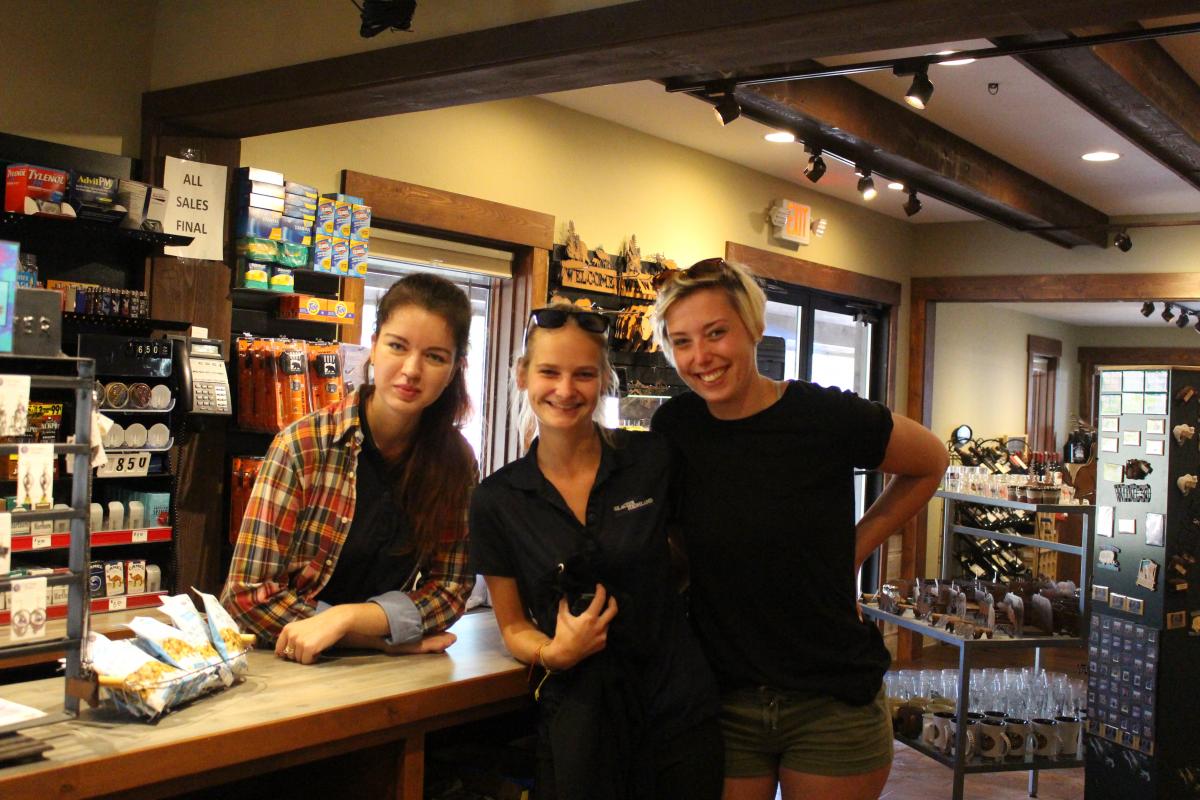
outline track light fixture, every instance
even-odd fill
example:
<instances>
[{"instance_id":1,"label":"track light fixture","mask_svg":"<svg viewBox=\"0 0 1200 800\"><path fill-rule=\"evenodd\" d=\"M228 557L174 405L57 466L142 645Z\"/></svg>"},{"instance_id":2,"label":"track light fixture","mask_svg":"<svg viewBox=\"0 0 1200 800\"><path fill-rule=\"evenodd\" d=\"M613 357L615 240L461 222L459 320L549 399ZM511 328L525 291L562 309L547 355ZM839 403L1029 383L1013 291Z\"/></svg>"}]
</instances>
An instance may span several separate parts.
<instances>
[{"instance_id":1,"label":"track light fixture","mask_svg":"<svg viewBox=\"0 0 1200 800\"><path fill-rule=\"evenodd\" d=\"M907 201L903 204L903 209L908 217L912 217L921 211L923 206L915 190L910 190Z\"/></svg>"},{"instance_id":2,"label":"track light fixture","mask_svg":"<svg viewBox=\"0 0 1200 800\"><path fill-rule=\"evenodd\" d=\"M1189 323L1188 315L1185 311L1181 310L1181 313L1175 323L1180 329L1187 327ZM1200 315L1198 315L1196 320L1200 321Z\"/></svg>"},{"instance_id":3,"label":"track light fixture","mask_svg":"<svg viewBox=\"0 0 1200 800\"><path fill-rule=\"evenodd\" d=\"M821 155L822 151L818 148L813 150L807 165L804 170L804 174L811 182L816 183L821 179L827 170L827 166Z\"/></svg>"},{"instance_id":4,"label":"track light fixture","mask_svg":"<svg viewBox=\"0 0 1200 800\"><path fill-rule=\"evenodd\" d=\"M826 218L816 218L811 222L810 227L813 234L819 238L823 236L826 232L828 223Z\"/></svg>"},{"instance_id":5,"label":"track light fixture","mask_svg":"<svg viewBox=\"0 0 1200 800\"><path fill-rule=\"evenodd\" d=\"M1155 306L1153 302L1148 301L1143 303L1141 310L1141 315L1148 318L1155 311Z\"/></svg>"},{"instance_id":6,"label":"track light fixture","mask_svg":"<svg viewBox=\"0 0 1200 800\"><path fill-rule=\"evenodd\" d=\"M906 103L919 110L924 110L928 104L934 90L933 85L928 77L927 68L923 68L915 73L913 80L905 96Z\"/></svg>"},{"instance_id":7,"label":"track light fixture","mask_svg":"<svg viewBox=\"0 0 1200 800\"><path fill-rule=\"evenodd\" d=\"M874 199L877 195L877 191L870 170L860 167L862 176L857 183L857 189L861 194L864 201L869 201Z\"/></svg>"},{"instance_id":8,"label":"track light fixture","mask_svg":"<svg viewBox=\"0 0 1200 800\"><path fill-rule=\"evenodd\" d=\"M1169 303L1164 303L1164 308L1160 315L1164 322L1170 322L1174 318L1174 314Z\"/></svg>"},{"instance_id":9,"label":"track light fixture","mask_svg":"<svg viewBox=\"0 0 1200 800\"><path fill-rule=\"evenodd\" d=\"M1113 242L1116 247L1122 252L1129 252L1133 246L1132 241L1128 234L1124 232L1120 232L1115 235Z\"/></svg>"},{"instance_id":10,"label":"track light fixture","mask_svg":"<svg viewBox=\"0 0 1200 800\"><path fill-rule=\"evenodd\" d=\"M730 86L724 92L721 97L714 106L714 113L720 125L725 126L738 118L741 114L741 107L734 94L734 87Z\"/></svg>"}]
</instances>

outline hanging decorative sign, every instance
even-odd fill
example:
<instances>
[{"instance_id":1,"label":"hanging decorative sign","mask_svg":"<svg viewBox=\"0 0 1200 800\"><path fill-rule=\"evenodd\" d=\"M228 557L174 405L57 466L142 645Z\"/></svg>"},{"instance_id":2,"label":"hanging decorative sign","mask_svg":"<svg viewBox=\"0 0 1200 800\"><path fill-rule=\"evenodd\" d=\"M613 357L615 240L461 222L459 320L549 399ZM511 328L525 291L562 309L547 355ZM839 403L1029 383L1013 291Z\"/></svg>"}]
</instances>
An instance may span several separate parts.
<instances>
[{"instance_id":1,"label":"hanging decorative sign","mask_svg":"<svg viewBox=\"0 0 1200 800\"><path fill-rule=\"evenodd\" d=\"M1151 502L1151 488L1149 484L1115 484L1114 489L1118 502L1147 503Z\"/></svg>"},{"instance_id":2,"label":"hanging decorative sign","mask_svg":"<svg viewBox=\"0 0 1200 800\"><path fill-rule=\"evenodd\" d=\"M618 294L617 272L606 252L600 247L590 255L586 246L576 232L573 221L569 221L565 245L566 257L560 262L561 286L614 295Z\"/></svg>"},{"instance_id":3,"label":"hanging decorative sign","mask_svg":"<svg viewBox=\"0 0 1200 800\"><path fill-rule=\"evenodd\" d=\"M810 238L811 208L795 201L780 198L771 209L769 213L775 236L780 239L802 245L810 245Z\"/></svg>"},{"instance_id":4,"label":"hanging decorative sign","mask_svg":"<svg viewBox=\"0 0 1200 800\"><path fill-rule=\"evenodd\" d=\"M192 243L186 246L164 248L164 254L171 256L220 261L223 257L224 202L227 170L225 166L202 163L166 156L162 183L169 192L170 199L164 218L163 227L164 233L194 237Z\"/></svg>"}]
</instances>

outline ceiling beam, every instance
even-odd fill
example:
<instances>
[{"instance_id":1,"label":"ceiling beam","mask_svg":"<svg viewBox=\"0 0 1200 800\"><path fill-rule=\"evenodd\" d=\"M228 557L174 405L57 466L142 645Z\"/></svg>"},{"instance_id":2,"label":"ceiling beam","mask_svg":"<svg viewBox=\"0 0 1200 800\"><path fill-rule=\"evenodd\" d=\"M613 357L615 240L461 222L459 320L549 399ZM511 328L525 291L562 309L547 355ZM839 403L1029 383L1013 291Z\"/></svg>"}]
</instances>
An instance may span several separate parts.
<instances>
[{"instance_id":1,"label":"ceiling beam","mask_svg":"<svg viewBox=\"0 0 1200 800\"><path fill-rule=\"evenodd\" d=\"M1016 57L1027 67L1089 112L1193 186L1200 189L1200 87L1157 41L1146 41L1089 48L1075 48ZM1001 46L1046 40L1050 35L996 38L993 43ZM1129 30L1137 25L1078 29L1072 31L1080 36Z\"/></svg>"},{"instance_id":2,"label":"ceiling beam","mask_svg":"<svg viewBox=\"0 0 1200 800\"><path fill-rule=\"evenodd\" d=\"M143 115L170 129L217 136L239 137L462 104L672 76L720 75L739 70L839 54L1035 32L1188 13L1194 9L1194 0L917 0L744 0L738 3L697 3L692 0L644 0L500 27L147 93L143 98Z\"/></svg>"},{"instance_id":3,"label":"ceiling beam","mask_svg":"<svg viewBox=\"0 0 1200 800\"><path fill-rule=\"evenodd\" d=\"M1061 246L1093 245L1106 246L1108 216L933 123L897 103L884 98L846 78L836 77L740 88L735 92L745 114L772 126L792 131L807 144L821 147L925 194L1016 230L1027 231Z\"/></svg>"}]
</instances>

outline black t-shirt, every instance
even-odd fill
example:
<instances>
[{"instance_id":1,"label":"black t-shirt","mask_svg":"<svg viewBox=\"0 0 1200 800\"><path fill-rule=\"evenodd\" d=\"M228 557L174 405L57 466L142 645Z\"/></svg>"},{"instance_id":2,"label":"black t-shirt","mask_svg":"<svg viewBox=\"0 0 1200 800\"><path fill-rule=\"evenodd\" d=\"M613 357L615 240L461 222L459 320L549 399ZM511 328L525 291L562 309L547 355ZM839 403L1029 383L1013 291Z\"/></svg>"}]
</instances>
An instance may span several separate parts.
<instances>
[{"instance_id":1,"label":"black t-shirt","mask_svg":"<svg viewBox=\"0 0 1200 800\"><path fill-rule=\"evenodd\" d=\"M618 597L618 613L609 629L608 651L633 663L643 677L640 683L652 736L668 740L716 713L715 683L686 619L683 601L672 586L667 530L672 465L669 445L659 436L615 430L615 446L603 444L600 464L587 506L585 526L580 524L562 497L536 466L537 440L528 453L482 481L472 497L470 524L472 572L515 579L526 611L538 629L552 637L556 627L559 592L554 577L562 563L592 592L597 581Z\"/></svg>"},{"instance_id":2,"label":"black t-shirt","mask_svg":"<svg viewBox=\"0 0 1200 800\"><path fill-rule=\"evenodd\" d=\"M358 456L355 477L355 508L350 528L329 581L319 594L318 600L331 604L360 603L387 592L402 589L412 578L417 565L407 521L393 499L393 486L404 464L389 465L374 442L367 421L364 403L358 416L363 436L363 442Z\"/></svg>"},{"instance_id":3,"label":"black t-shirt","mask_svg":"<svg viewBox=\"0 0 1200 800\"><path fill-rule=\"evenodd\" d=\"M893 422L888 408L839 390L793 380L777 403L743 420L721 420L713 417L702 399L691 392L666 402L656 413L651 427L667 436L683 460L678 500L691 573L692 620L723 689L759 685L832 696L854 703L866 703L877 693L890 659L876 626L857 619L853 564L855 545L853 468L875 469L884 457Z\"/></svg>"}]
</instances>

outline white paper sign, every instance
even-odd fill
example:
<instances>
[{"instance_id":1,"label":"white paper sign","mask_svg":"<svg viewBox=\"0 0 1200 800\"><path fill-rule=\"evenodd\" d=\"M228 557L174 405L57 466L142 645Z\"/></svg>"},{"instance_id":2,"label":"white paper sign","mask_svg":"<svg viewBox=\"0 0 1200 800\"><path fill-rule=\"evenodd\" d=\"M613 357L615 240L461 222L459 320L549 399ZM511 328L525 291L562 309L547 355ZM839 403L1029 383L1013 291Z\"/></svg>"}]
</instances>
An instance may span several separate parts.
<instances>
[{"instance_id":1,"label":"white paper sign","mask_svg":"<svg viewBox=\"0 0 1200 800\"><path fill-rule=\"evenodd\" d=\"M31 379L29 375L0 375L0 436L22 436L26 434L28 422L28 411Z\"/></svg>"},{"instance_id":2,"label":"white paper sign","mask_svg":"<svg viewBox=\"0 0 1200 800\"><path fill-rule=\"evenodd\" d=\"M163 226L164 233L194 237L193 243L184 247L164 247L164 253L171 256L220 261L223 257L223 233L225 188L227 167L184 160L168 156L165 159L163 184L170 193Z\"/></svg>"}]
</instances>

